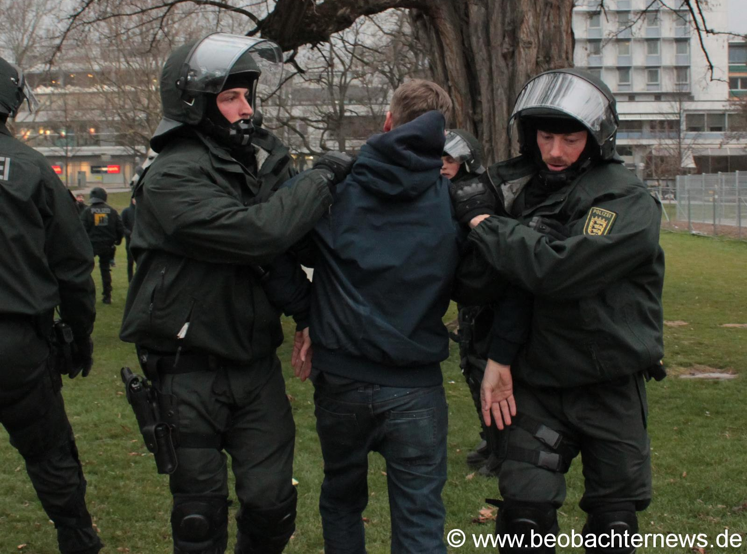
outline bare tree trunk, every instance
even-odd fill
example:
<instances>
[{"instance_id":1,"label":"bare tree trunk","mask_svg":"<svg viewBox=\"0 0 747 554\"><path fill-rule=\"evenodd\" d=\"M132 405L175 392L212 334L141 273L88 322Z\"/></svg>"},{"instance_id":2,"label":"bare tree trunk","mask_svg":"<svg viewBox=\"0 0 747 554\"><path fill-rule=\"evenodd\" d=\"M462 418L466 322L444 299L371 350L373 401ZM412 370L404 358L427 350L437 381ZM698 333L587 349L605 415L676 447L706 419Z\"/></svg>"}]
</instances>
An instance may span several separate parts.
<instances>
[{"instance_id":1,"label":"bare tree trunk","mask_svg":"<svg viewBox=\"0 0 747 554\"><path fill-rule=\"evenodd\" d=\"M358 17L394 7L411 9L414 26L428 50L434 79L449 92L454 102L452 127L465 129L477 135L486 147L487 161L503 160L510 155L506 127L515 98L530 77L549 69L572 66L573 61L572 0L374 0L367 2L356 0L328 0L317 6L309 0L280 0L272 14L260 26L263 37L275 40L285 49L293 49L304 43L318 41L343 28ZM293 2L294 8L284 5Z\"/></svg>"},{"instance_id":2,"label":"bare tree trunk","mask_svg":"<svg viewBox=\"0 0 747 554\"><path fill-rule=\"evenodd\" d=\"M529 78L545 70L571 66L573 62L573 37L571 28L572 0L545 0L541 2L530 0L433 0L431 9L412 12L415 25L428 46L434 79L447 89L454 102L454 114L453 127L467 130L478 136L486 147L487 161L503 160L510 155L506 128L512 107L518 93Z\"/></svg>"}]
</instances>

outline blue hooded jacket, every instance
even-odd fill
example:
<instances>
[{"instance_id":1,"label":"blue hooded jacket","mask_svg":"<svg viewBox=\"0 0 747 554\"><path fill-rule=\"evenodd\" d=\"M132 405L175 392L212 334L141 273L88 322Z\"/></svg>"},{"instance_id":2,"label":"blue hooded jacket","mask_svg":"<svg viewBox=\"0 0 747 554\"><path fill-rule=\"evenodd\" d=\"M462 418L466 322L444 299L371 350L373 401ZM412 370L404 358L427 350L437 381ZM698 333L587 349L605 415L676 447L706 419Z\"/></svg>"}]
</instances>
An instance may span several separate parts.
<instances>
[{"instance_id":1,"label":"blue hooded jacket","mask_svg":"<svg viewBox=\"0 0 747 554\"><path fill-rule=\"evenodd\" d=\"M314 347L314 369L359 381L389 386L417 387L441 384L440 362L449 356L449 338L442 319L449 306L453 278L458 262L462 234L453 212L449 194L449 181L440 175L444 142L444 118L439 112L431 111L389 132L375 135L363 146L350 175L338 186L333 206L317 225L313 234L317 253L313 280L310 331Z\"/></svg>"}]
</instances>

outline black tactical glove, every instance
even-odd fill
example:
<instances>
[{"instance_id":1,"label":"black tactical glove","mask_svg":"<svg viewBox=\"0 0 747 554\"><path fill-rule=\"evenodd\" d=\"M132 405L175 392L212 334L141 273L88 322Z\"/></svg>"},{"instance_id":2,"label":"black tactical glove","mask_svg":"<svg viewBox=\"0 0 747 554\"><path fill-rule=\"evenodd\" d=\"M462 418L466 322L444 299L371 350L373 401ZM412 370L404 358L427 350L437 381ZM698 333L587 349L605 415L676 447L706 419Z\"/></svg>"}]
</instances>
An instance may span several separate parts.
<instances>
[{"instance_id":1,"label":"black tactical glove","mask_svg":"<svg viewBox=\"0 0 747 554\"><path fill-rule=\"evenodd\" d=\"M450 193L452 201L458 221L465 226L468 225L473 218L480 215L494 215L498 200L491 187L481 179L477 178L468 181L450 185Z\"/></svg>"},{"instance_id":2,"label":"black tactical glove","mask_svg":"<svg viewBox=\"0 0 747 554\"><path fill-rule=\"evenodd\" d=\"M93 363L92 352L93 354L93 342L90 336L80 338L76 338L72 344L71 355L72 366L69 372L69 378L71 379L82 373L83 378L87 377L91 370Z\"/></svg>"},{"instance_id":3,"label":"black tactical glove","mask_svg":"<svg viewBox=\"0 0 747 554\"><path fill-rule=\"evenodd\" d=\"M528 224L529 227L549 237L551 240L562 241L570 237L570 231L566 226L555 220L538 216L533 216Z\"/></svg>"},{"instance_id":4,"label":"black tactical glove","mask_svg":"<svg viewBox=\"0 0 747 554\"><path fill-rule=\"evenodd\" d=\"M343 152L327 152L318 159L312 166L315 169L323 169L330 173L329 178L329 184L331 189L344 180L350 172L356 159Z\"/></svg>"}]
</instances>

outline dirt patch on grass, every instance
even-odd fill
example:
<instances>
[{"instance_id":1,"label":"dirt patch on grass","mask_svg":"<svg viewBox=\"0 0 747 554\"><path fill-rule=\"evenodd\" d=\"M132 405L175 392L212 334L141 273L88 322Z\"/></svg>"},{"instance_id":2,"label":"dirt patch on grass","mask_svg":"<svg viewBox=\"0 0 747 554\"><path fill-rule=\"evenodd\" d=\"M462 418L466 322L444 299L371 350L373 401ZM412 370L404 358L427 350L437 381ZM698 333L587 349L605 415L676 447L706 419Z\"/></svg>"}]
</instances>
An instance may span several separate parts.
<instances>
[{"instance_id":1,"label":"dirt patch on grass","mask_svg":"<svg viewBox=\"0 0 747 554\"><path fill-rule=\"evenodd\" d=\"M704 365L698 364L687 368L679 367L667 367L667 373L671 376L685 379L708 380L730 380L738 378L738 374L730 368L724 369L719 369Z\"/></svg>"}]
</instances>

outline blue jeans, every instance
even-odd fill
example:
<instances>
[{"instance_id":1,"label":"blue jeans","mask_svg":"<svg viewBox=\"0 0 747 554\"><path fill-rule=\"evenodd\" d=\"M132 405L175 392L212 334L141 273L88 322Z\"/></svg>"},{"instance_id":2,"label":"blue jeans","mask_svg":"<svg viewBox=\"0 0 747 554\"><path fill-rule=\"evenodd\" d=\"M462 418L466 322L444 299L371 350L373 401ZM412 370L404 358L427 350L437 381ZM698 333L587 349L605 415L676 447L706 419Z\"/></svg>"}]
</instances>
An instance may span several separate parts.
<instances>
[{"instance_id":1,"label":"blue jeans","mask_svg":"<svg viewBox=\"0 0 747 554\"><path fill-rule=\"evenodd\" d=\"M401 388L362 384L356 388L334 386L322 381L315 384L315 413L324 462L324 478L320 498L320 505L326 554L366 554L362 514L368 502L367 474L369 451L379 452L386 461L392 532L391 549L392 554L446 554L443 538L445 513L441 495L447 476L447 444L448 411L443 387Z\"/></svg>"}]
</instances>

